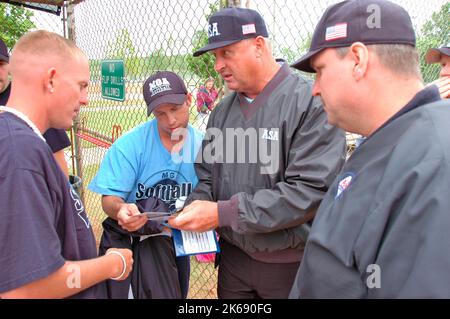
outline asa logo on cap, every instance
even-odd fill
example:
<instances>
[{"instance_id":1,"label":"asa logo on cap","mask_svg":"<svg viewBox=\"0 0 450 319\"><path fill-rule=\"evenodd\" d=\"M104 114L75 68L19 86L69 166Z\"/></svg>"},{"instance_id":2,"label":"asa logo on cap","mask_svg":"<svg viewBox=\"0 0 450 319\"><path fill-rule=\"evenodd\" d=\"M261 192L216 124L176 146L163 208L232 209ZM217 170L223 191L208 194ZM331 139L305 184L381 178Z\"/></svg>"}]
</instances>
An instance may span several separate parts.
<instances>
[{"instance_id":1,"label":"asa logo on cap","mask_svg":"<svg viewBox=\"0 0 450 319\"><path fill-rule=\"evenodd\" d=\"M172 90L170 83L167 79L168 78L158 78L150 82L149 83L149 88L151 95L152 96L165 91Z\"/></svg>"},{"instance_id":2,"label":"asa logo on cap","mask_svg":"<svg viewBox=\"0 0 450 319\"><path fill-rule=\"evenodd\" d=\"M261 138L263 139L275 141L278 141L278 129L268 130L270 129L264 129Z\"/></svg>"},{"instance_id":3,"label":"asa logo on cap","mask_svg":"<svg viewBox=\"0 0 450 319\"><path fill-rule=\"evenodd\" d=\"M210 38L214 36L219 36L220 34L218 28L218 23L216 22L213 23L208 25L208 37Z\"/></svg>"},{"instance_id":4,"label":"asa logo on cap","mask_svg":"<svg viewBox=\"0 0 450 319\"><path fill-rule=\"evenodd\" d=\"M345 173L338 184L337 190L335 198L336 199L350 186L352 181L355 176L355 174L351 173Z\"/></svg>"}]
</instances>

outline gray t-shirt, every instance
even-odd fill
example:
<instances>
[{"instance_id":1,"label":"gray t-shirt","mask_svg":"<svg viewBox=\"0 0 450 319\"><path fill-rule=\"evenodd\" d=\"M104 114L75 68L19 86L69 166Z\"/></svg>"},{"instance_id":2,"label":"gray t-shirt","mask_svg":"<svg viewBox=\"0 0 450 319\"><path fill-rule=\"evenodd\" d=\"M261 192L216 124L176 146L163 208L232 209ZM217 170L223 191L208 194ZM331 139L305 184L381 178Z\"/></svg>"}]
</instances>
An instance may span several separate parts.
<instances>
[{"instance_id":1,"label":"gray t-shirt","mask_svg":"<svg viewBox=\"0 0 450 319\"><path fill-rule=\"evenodd\" d=\"M75 261L93 258L97 256L95 241L91 226L87 217L83 204L52 156L52 152L47 144L37 136L25 122L11 113L1 113L0 118L0 198L1 205L0 216L0 241L2 245L0 252L0 292L8 291L46 277L64 265L65 260ZM92 287L72 297L76 298L96 298L96 288Z\"/></svg>"}]
</instances>

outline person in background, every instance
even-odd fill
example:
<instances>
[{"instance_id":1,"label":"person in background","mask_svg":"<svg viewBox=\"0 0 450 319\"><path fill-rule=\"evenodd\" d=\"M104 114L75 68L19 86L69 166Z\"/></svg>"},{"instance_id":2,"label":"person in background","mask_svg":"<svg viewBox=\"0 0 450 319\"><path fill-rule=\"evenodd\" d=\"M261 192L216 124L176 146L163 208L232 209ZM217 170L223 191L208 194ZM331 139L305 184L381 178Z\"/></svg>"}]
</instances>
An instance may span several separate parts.
<instances>
[{"instance_id":1,"label":"person in background","mask_svg":"<svg viewBox=\"0 0 450 319\"><path fill-rule=\"evenodd\" d=\"M440 94L443 99L447 99L450 98L450 42L448 44L439 48L435 48L429 49L425 56L425 60L428 64L439 63L441 67L439 79L432 82L431 85L435 85L438 87Z\"/></svg>"},{"instance_id":2,"label":"person in background","mask_svg":"<svg viewBox=\"0 0 450 319\"><path fill-rule=\"evenodd\" d=\"M1 38L0 41L0 105L5 105L9 97L10 91L9 67L9 55L8 48Z\"/></svg>"},{"instance_id":3,"label":"person in background","mask_svg":"<svg viewBox=\"0 0 450 319\"><path fill-rule=\"evenodd\" d=\"M69 171L67 163L65 158L64 149L71 145L70 141L64 129L59 129L49 128L43 135L47 143L51 149L56 160L62 170L67 177L69 177ZM9 79L9 53L6 45L0 38L0 105L6 105L10 95L11 89L11 82Z\"/></svg>"},{"instance_id":4,"label":"person in background","mask_svg":"<svg viewBox=\"0 0 450 319\"><path fill-rule=\"evenodd\" d=\"M211 77L206 80L204 85L200 86L196 95L196 103L198 115L196 122L198 127L200 131L205 131L206 127L209 117L210 112L214 109L218 102L218 92L214 86L214 79Z\"/></svg>"},{"instance_id":5,"label":"person in background","mask_svg":"<svg viewBox=\"0 0 450 319\"><path fill-rule=\"evenodd\" d=\"M200 131L205 131L211 110L212 111L218 103L218 92L214 85L215 79L211 77L206 80L204 85L200 86L197 93L196 97L197 113L198 111L197 126ZM213 262L215 258L215 253L209 253L207 254L200 254L196 255L197 261L206 263L209 262Z\"/></svg>"}]
</instances>

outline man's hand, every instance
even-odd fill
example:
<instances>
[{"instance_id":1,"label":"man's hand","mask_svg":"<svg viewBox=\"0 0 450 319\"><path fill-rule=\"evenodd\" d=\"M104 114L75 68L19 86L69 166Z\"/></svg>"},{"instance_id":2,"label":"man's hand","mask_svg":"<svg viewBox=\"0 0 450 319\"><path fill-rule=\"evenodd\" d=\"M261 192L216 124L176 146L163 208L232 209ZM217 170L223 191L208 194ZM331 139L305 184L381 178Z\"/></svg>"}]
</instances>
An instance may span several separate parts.
<instances>
[{"instance_id":1,"label":"man's hand","mask_svg":"<svg viewBox=\"0 0 450 319\"><path fill-rule=\"evenodd\" d=\"M116 280L121 281L126 279L132 270L133 260L132 255L132 251L129 249L110 248L106 252L105 256L110 255L115 256L116 260L121 260L117 262L117 267L112 267L114 274L110 277Z\"/></svg>"},{"instance_id":2,"label":"man's hand","mask_svg":"<svg viewBox=\"0 0 450 319\"><path fill-rule=\"evenodd\" d=\"M433 84L437 86L442 99L445 99L450 98L450 77L442 77L437 80L430 83L429 85L433 85Z\"/></svg>"},{"instance_id":3,"label":"man's hand","mask_svg":"<svg viewBox=\"0 0 450 319\"><path fill-rule=\"evenodd\" d=\"M217 228L219 223L218 212L218 207L217 203L209 201L202 201L196 200L189 205L184 208L176 217L171 217L168 222L171 227L183 230L201 232L211 230Z\"/></svg>"},{"instance_id":4,"label":"man's hand","mask_svg":"<svg viewBox=\"0 0 450 319\"><path fill-rule=\"evenodd\" d=\"M141 215L136 205L135 204L123 203L121 206L117 215L118 224L124 229L130 232L136 231L145 225L148 220L145 215Z\"/></svg>"}]
</instances>

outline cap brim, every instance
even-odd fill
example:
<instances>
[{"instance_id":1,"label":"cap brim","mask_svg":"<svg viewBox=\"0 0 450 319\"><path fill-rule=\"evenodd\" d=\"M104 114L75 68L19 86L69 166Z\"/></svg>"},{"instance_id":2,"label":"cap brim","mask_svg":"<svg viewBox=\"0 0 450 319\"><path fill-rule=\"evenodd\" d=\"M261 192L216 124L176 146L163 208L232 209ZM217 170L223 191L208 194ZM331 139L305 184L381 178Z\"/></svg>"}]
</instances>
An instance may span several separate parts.
<instances>
[{"instance_id":1,"label":"cap brim","mask_svg":"<svg viewBox=\"0 0 450 319\"><path fill-rule=\"evenodd\" d=\"M170 94L164 95L160 97L155 100L150 104L147 107L147 116L151 116L149 115L160 105L164 103L168 103L173 104L180 105L184 103L186 99L187 94L182 93L184 94Z\"/></svg>"},{"instance_id":2,"label":"cap brim","mask_svg":"<svg viewBox=\"0 0 450 319\"><path fill-rule=\"evenodd\" d=\"M425 59L426 63L430 64L437 63L440 61L442 53L443 54L449 56L450 56L450 48L444 47L446 48L435 48L429 49L425 56Z\"/></svg>"},{"instance_id":3,"label":"cap brim","mask_svg":"<svg viewBox=\"0 0 450 319\"><path fill-rule=\"evenodd\" d=\"M1 54L0 55L0 60L5 62L9 63L9 57L5 56Z\"/></svg>"},{"instance_id":4,"label":"cap brim","mask_svg":"<svg viewBox=\"0 0 450 319\"><path fill-rule=\"evenodd\" d=\"M326 48L320 48L309 52L299 59L292 64L291 63L291 67L298 69L298 70L310 73L316 73L316 71L311 67L310 60L313 56L320 52L324 50Z\"/></svg>"},{"instance_id":5,"label":"cap brim","mask_svg":"<svg viewBox=\"0 0 450 319\"><path fill-rule=\"evenodd\" d=\"M243 39L237 39L235 40L230 40L217 42L211 43L201 48L193 53L193 56L196 57L201 55L209 51L226 46L230 45L237 42L241 41Z\"/></svg>"}]
</instances>

